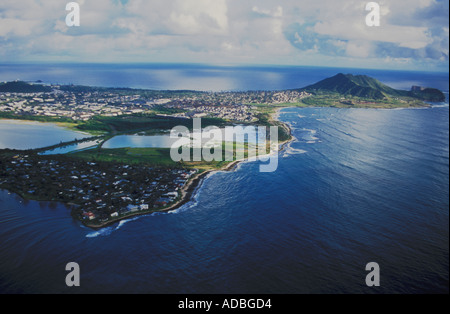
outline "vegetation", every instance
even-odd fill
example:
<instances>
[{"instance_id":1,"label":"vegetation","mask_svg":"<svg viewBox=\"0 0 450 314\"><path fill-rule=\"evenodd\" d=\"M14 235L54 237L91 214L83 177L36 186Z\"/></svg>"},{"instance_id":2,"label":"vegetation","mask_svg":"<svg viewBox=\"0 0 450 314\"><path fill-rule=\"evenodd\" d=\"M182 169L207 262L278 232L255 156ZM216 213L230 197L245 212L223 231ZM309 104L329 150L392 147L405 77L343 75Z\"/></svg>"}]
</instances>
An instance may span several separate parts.
<instances>
[{"instance_id":1,"label":"vegetation","mask_svg":"<svg viewBox=\"0 0 450 314\"><path fill-rule=\"evenodd\" d=\"M34 93L47 92L51 92L51 87L42 85L40 84L31 84L21 81L16 81L12 82L0 83L0 92L19 93Z\"/></svg>"},{"instance_id":2,"label":"vegetation","mask_svg":"<svg viewBox=\"0 0 450 314\"><path fill-rule=\"evenodd\" d=\"M87 162L81 159L74 158L70 155L41 156L32 151L24 152L8 150L0 150L0 187L20 195L24 198L42 201L57 201L72 205L72 216L90 227L102 226L120 219L137 213L142 214L164 209L166 205L174 204L181 196L178 191L196 171L179 168L149 167L145 164L125 164L118 162Z\"/></svg>"},{"instance_id":3,"label":"vegetation","mask_svg":"<svg viewBox=\"0 0 450 314\"><path fill-rule=\"evenodd\" d=\"M144 89L122 88L96 87L75 85L63 85L60 89L67 92L82 93L91 92L89 93L98 92L109 92L116 93L122 95L133 95L138 94L144 97L153 98L157 99L161 98L190 97L199 95L200 94L205 94L205 92L194 91L184 90L150 90Z\"/></svg>"},{"instance_id":4,"label":"vegetation","mask_svg":"<svg viewBox=\"0 0 450 314\"><path fill-rule=\"evenodd\" d=\"M236 152L240 151L244 152L244 158L249 158L249 148L248 144L233 143L233 161L225 161L226 152L226 144L223 142L222 151L222 161L184 161L176 162L172 160L170 153L171 148L125 148L109 149L99 148L75 152L66 155L71 158L80 159L90 162L113 162L132 165L135 164L144 164L153 167L194 169L207 170L216 170L224 168L232 162L237 160L237 156ZM191 157L194 155L194 149L191 148L189 153ZM266 147L266 154L270 151L268 147Z\"/></svg>"},{"instance_id":5,"label":"vegetation","mask_svg":"<svg viewBox=\"0 0 450 314\"><path fill-rule=\"evenodd\" d=\"M411 96L424 101L440 102L444 102L445 100L445 96L442 92L437 89L431 88L426 88L422 89L420 88L416 90L413 87L413 90L411 90L410 95Z\"/></svg>"},{"instance_id":6,"label":"vegetation","mask_svg":"<svg viewBox=\"0 0 450 314\"><path fill-rule=\"evenodd\" d=\"M145 114L141 113L141 114L128 115L124 116L113 117L97 116L87 121L78 124L76 128L82 131L103 131L115 133L135 133L141 131L152 132L163 132L171 129L177 126L184 126L191 130L193 126L192 120L188 119L178 118L159 116L153 113L149 114ZM216 118L202 118L202 127L213 126L223 127L229 124L224 120Z\"/></svg>"},{"instance_id":7,"label":"vegetation","mask_svg":"<svg viewBox=\"0 0 450 314\"><path fill-rule=\"evenodd\" d=\"M57 123L61 123L59 122L74 124L75 126L75 121L70 118L66 117L43 116L27 115L21 115L15 114L11 112L0 111L0 119L11 119L20 120L35 121L42 122Z\"/></svg>"},{"instance_id":8,"label":"vegetation","mask_svg":"<svg viewBox=\"0 0 450 314\"><path fill-rule=\"evenodd\" d=\"M343 97L340 93L321 91L317 91L313 96L303 99L302 104L303 107L327 107L350 108L381 108L386 109L397 108L420 107L427 107L430 105L418 99L410 98L405 98L395 97L376 100L349 95Z\"/></svg>"},{"instance_id":9,"label":"vegetation","mask_svg":"<svg viewBox=\"0 0 450 314\"><path fill-rule=\"evenodd\" d=\"M78 159L83 159L87 161L98 162L98 161L111 162L117 162L125 164L146 164L150 166L171 167L178 167L179 165L170 158L170 149L162 148L118 148L116 149L94 149L71 153L67 156Z\"/></svg>"},{"instance_id":10,"label":"vegetation","mask_svg":"<svg viewBox=\"0 0 450 314\"><path fill-rule=\"evenodd\" d=\"M345 75L341 73L335 76L328 78L317 83L306 87L301 90L317 94L323 94L336 93L342 96L353 96L374 101L402 97L412 98L427 101L445 101L445 95L437 89L428 88L424 89L417 88L416 90L408 91L394 89L384 84L373 78L363 75L359 75L355 76L351 74Z\"/></svg>"}]
</instances>

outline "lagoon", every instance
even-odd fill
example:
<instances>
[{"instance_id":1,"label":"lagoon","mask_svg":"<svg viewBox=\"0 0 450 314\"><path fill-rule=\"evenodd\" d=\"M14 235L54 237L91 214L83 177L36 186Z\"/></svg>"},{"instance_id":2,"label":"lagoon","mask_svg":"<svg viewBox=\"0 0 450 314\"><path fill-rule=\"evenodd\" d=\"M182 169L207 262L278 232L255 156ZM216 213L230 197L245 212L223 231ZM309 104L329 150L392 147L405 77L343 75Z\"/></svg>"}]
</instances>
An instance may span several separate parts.
<instances>
[{"instance_id":1,"label":"lagoon","mask_svg":"<svg viewBox=\"0 0 450 314\"><path fill-rule=\"evenodd\" d=\"M105 142L102 146L102 148L110 149L127 147L134 148L170 148L178 139L171 139L169 135L156 135L152 136L130 135L119 135Z\"/></svg>"},{"instance_id":2,"label":"lagoon","mask_svg":"<svg viewBox=\"0 0 450 314\"><path fill-rule=\"evenodd\" d=\"M35 149L49 146L64 142L72 141L75 139L81 139L91 136L88 134L69 130L55 124L28 121L8 120L0 120L0 149L20 149L18 150Z\"/></svg>"},{"instance_id":3,"label":"lagoon","mask_svg":"<svg viewBox=\"0 0 450 314\"><path fill-rule=\"evenodd\" d=\"M190 138L195 139L199 138L203 136L201 148L209 145L214 146L220 145L222 142L249 143L256 144L258 139L258 131L256 127L252 126L237 126L237 128L230 128L228 132L226 128L214 128L208 127L203 129L201 133L197 132L192 133L181 138L171 138L170 134L162 135L153 135L149 136L143 135L122 135L116 136L102 144L102 148L110 149L127 147L132 148L172 148L174 144L178 147L185 146L190 144ZM193 145L197 148L195 140L193 141Z\"/></svg>"}]
</instances>

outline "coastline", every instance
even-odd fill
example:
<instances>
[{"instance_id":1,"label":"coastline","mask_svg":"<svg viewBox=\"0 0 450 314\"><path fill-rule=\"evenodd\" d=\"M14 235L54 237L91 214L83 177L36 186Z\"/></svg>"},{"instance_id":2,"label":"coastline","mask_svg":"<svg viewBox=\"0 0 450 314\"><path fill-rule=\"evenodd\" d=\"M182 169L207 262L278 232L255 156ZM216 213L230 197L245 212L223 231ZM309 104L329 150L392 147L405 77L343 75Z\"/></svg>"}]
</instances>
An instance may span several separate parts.
<instances>
[{"instance_id":1,"label":"coastline","mask_svg":"<svg viewBox=\"0 0 450 314\"><path fill-rule=\"evenodd\" d=\"M139 216L149 215L155 213L162 213L171 211L179 208L192 200L193 196L203 183L205 178L212 174L225 171L227 172L234 171L240 163L249 161L248 157L242 159L233 161L219 169L206 170L202 172L198 172L192 176L184 186L179 190L180 194L179 198L172 204L169 207L138 212L115 218L102 223L98 223L90 224L89 221L84 221L77 218L72 214L73 219L79 222L83 225L94 230L98 230L117 223L124 220ZM289 139L278 143L277 150L261 157L266 157L272 154L277 154L285 148L287 144L293 140L291 129L287 124L279 120L280 111L289 107L276 108L270 115L269 122L276 122L278 126L284 127L289 135ZM49 202L54 200L32 199L6 188L9 192L14 193L23 199L30 200L35 200L39 202ZM48 123L46 122L24 120L21 120L25 123ZM70 206L72 206L76 204L61 203ZM13 123L18 120L13 119ZM51 122L49 123L54 125L56 124ZM1 119L4 120L12 120L10 119Z\"/></svg>"},{"instance_id":2,"label":"coastline","mask_svg":"<svg viewBox=\"0 0 450 314\"><path fill-rule=\"evenodd\" d=\"M99 224L89 224L82 222L85 226L95 230L98 230L109 226L124 220L140 216L149 215L155 213L165 213L179 208L192 200L192 198L195 193L201 186L208 175L220 172L230 172L235 170L240 163L249 160L247 159L242 159L231 162L221 169L215 170L208 170L197 174L192 177L180 191L181 195L180 200L166 208L142 212L139 212L131 214ZM290 138L284 142L278 143L278 149L277 154L285 149L288 143L293 140L292 131L289 125L279 120L280 111L288 107L284 107L282 108L278 108L271 116L271 120L276 121L288 130Z\"/></svg>"},{"instance_id":3,"label":"coastline","mask_svg":"<svg viewBox=\"0 0 450 314\"><path fill-rule=\"evenodd\" d=\"M177 209L189 202L196 191L200 188L203 183L204 179L209 175L215 173L223 171L233 171L239 163L246 160L240 160L238 161L234 161L222 168L218 170L208 170L197 174L192 178L186 184L180 191L181 193L181 197L178 201L166 208L153 210L150 211L138 212L114 219L104 223L98 224L89 224L82 222L84 226L88 227L95 230L98 230L109 226L124 220L136 217L141 216L149 215L155 213L164 213L172 211Z\"/></svg>"}]
</instances>

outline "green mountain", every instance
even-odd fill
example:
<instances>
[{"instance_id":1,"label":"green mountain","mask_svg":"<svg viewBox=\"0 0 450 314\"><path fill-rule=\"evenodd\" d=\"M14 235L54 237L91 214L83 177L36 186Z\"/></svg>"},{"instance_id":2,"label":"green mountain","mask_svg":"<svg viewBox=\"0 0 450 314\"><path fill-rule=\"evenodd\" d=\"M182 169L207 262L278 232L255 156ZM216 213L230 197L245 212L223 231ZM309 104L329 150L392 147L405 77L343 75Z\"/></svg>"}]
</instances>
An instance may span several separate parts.
<instances>
[{"instance_id":1,"label":"green mountain","mask_svg":"<svg viewBox=\"0 0 450 314\"><path fill-rule=\"evenodd\" d=\"M373 78L364 75L340 74L323 80L315 84L305 87L302 90L314 93L321 92L330 92L377 100L394 97L411 97L426 101L445 101L445 96L440 90L429 88L414 88L410 91L400 90L394 89Z\"/></svg>"},{"instance_id":2,"label":"green mountain","mask_svg":"<svg viewBox=\"0 0 450 314\"><path fill-rule=\"evenodd\" d=\"M444 102L445 100L445 96L440 90L433 88L423 88L415 86L414 85L412 89L409 93L409 96L412 97L417 98L424 101L440 102Z\"/></svg>"},{"instance_id":3,"label":"green mountain","mask_svg":"<svg viewBox=\"0 0 450 314\"><path fill-rule=\"evenodd\" d=\"M0 83L0 92L21 93L32 93L47 92L51 92L52 89L50 87L38 84L31 84L21 81L16 81L12 82Z\"/></svg>"}]
</instances>

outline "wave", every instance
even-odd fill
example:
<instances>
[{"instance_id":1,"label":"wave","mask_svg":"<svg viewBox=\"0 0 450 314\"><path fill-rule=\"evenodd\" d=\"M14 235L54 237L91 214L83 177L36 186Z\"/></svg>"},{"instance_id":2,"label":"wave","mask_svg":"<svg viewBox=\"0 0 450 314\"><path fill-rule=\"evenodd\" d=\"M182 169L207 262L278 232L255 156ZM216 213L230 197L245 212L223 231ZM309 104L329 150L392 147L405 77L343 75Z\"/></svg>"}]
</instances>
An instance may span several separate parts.
<instances>
[{"instance_id":1,"label":"wave","mask_svg":"<svg viewBox=\"0 0 450 314\"><path fill-rule=\"evenodd\" d=\"M167 212L159 213L154 213L157 214L179 214L190 210L194 208L198 205L198 201L199 200L195 199L193 200L192 200L178 208Z\"/></svg>"},{"instance_id":2,"label":"wave","mask_svg":"<svg viewBox=\"0 0 450 314\"><path fill-rule=\"evenodd\" d=\"M118 230L127 223L149 215L142 215L144 216L140 216L128 219L123 220L119 222L117 226L106 227L94 232L92 232L86 235L86 238L95 238L101 236L108 236L113 232Z\"/></svg>"},{"instance_id":3,"label":"wave","mask_svg":"<svg viewBox=\"0 0 450 314\"><path fill-rule=\"evenodd\" d=\"M291 141L285 148L281 153L282 153L282 158L285 158L294 155L298 155L307 153L307 151L301 149L293 148L292 145L293 144L297 142L298 142L297 139L295 141Z\"/></svg>"},{"instance_id":4,"label":"wave","mask_svg":"<svg viewBox=\"0 0 450 314\"><path fill-rule=\"evenodd\" d=\"M226 173L226 171L217 170L219 171L214 171L206 175L197 187L193 193L190 200L185 204L176 209L165 212L157 212L145 215L142 215L121 221L115 226L106 227L96 231L88 233L85 238L93 238L107 236L111 235L113 232L118 230L126 224L126 223L147 217L151 217L159 215L178 214L191 210L198 205L198 198L206 180L215 174L221 172ZM274 154L283 153L282 157L284 158L289 156L303 154L307 153L307 151L301 149L293 148L291 145L294 143L300 142L295 136L294 139L289 143L285 149L281 152L276 151ZM239 170L242 165L247 163L254 162L254 160L243 160L236 165L235 171ZM301 129L303 131L307 131L312 134L316 134L317 130ZM318 138L312 137L311 139L316 139Z\"/></svg>"},{"instance_id":5,"label":"wave","mask_svg":"<svg viewBox=\"0 0 450 314\"><path fill-rule=\"evenodd\" d=\"M142 215L120 221L117 226L106 227L101 229L97 231L92 232L86 235L86 238L95 238L101 236L110 236L113 232L118 230L126 224L126 223L147 217L152 217L160 215L177 214L190 210L196 207L198 203L198 198L201 191L204 185L204 181L210 177L217 172L212 172L207 174L196 188L193 193L190 200L185 204L176 209L165 212L155 212L150 214Z\"/></svg>"},{"instance_id":6,"label":"wave","mask_svg":"<svg viewBox=\"0 0 450 314\"><path fill-rule=\"evenodd\" d=\"M307 144L312 144L317 142L318 140L319 142L319 138L315 136L317 133L317 131L316 130L303 128L302 131L310 133L307 135L302 137L302 140L306 141Z\"/></svg>"},{"instance_id":7,"label":"wave","mask_svg":"<svg viewBox=\"0 0 450 314\"><path fill-rule=\"evenodd\" d=\"M113 227L108 227L104 228L94 232L92 232L86 235L86 238L95 238L101 236L107 236L111 234L113 230Z\"/></svg>"},{"instance_id":8,"label":"wave","mask_svg":"<svg viewBox=\"0 0 450 314\"><path fill-rule=\"evenodd\" d=\"M449 103L441 103L439 104L432 104L431 107L434 108L444 108L449 107Z\"/></svg>"}]
</instances>

